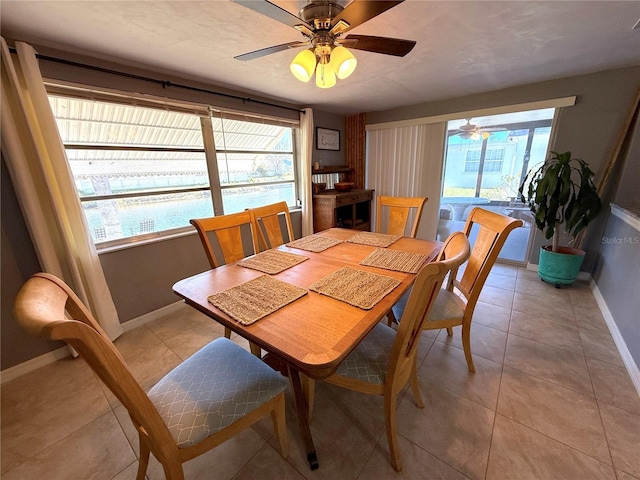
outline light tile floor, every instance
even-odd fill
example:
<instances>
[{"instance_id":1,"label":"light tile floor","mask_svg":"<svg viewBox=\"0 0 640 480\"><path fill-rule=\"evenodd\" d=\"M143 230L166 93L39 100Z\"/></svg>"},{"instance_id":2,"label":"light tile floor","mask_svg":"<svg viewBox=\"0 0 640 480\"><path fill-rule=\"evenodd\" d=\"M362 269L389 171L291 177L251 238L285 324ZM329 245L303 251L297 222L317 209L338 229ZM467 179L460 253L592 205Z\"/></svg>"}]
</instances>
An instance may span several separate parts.
<instances>
[{"instance_id":1,"label":"light tile floor","mask_svg":"<svg viewBox=\"0 0 640 480\"><path fill-rule=\"evenodd\" d=\"M389 464L381 398L363 395L318 383L312 429L321 469L311 472L305 462L290 393L286 410L291 451L287 461L279 456L270 421L266 419L209 453L184 465L187 479L427 479L607 479L630 480L640 477L640 400L626 372L592 294L586 283L558 289L541 282L533 272L499 264L494 267L477 306L471 334L476 374L468 374L457 328L451 338L443 331L424 331L420 345L419 376L425 408L417 408L408 389L398 403L398 427L405 469L397 474ZM123 480L136 478L138 442L126 412L81 360L62 360L2 385L1 473L3 479L110 479ZM182 311L125 333L116 343L137 378L146 389L187 356L224 332L220 326L186 306ZM147 475L150 480L164 478L159 464L153 460ZM235 341L248 347L238 336Z\"/></svg>"}]
</instances>

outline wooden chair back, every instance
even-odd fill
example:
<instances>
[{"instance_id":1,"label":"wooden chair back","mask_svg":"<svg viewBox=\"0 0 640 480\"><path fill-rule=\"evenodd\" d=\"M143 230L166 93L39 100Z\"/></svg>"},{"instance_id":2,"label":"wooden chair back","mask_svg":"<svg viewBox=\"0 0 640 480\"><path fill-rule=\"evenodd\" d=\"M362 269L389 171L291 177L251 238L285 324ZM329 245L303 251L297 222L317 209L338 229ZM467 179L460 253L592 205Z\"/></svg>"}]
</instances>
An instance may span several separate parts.
<instances>
[{"instance_id":1,"label":"wooden chair back","mask_svg":"<svg viewBox=\"0 0 640 480\"><path fill-rule=\"evenodd\" d=\"M182 464L217 446L270 413L280 445L282 455L286 458L288 449L286 435L284 395L283 391L225 427L191 444L179 445L156 407L129 370L122 356L83 303L63 281L50 274L39 273L32 276L19 291L14 304L14 314L18 322L28 333L50 340L63 340L73 347L127 410L139 436L140 450L137 480L144 480L149 461L149 453L153 454L162 465L166 478L172 480L184 480ZM181 392L175 399L179 401L181 395L190 399L196 392L180 389L171 384L171 388ZM218 393L224 390L223 385L231 380L225 377L219 384ZM185 385L189 384L189 378L195 373L195 369L186 374ZM215 399L200 398L200 403L204 404ZM180 383L179 374L171 380ZM187 364L187 360L172 372ZM184 428L191 426L187 421Z\"/></svg>"},{"instance_id":2,"label":"wooden chair back","mask_svg":"<svg viewBox=\"0 0 640 480\"><path fill-rule=\"evenodd\" d=\"M379 233L385 233L393 235L400 235L404 236L411 211L414 210L414 220L411 228L410 235L411 239L416 237L424 206L428 199L427 197L406 197L378 196L376 210L376 231ZM383 218L382 215L383 210L388 211L386 232L382 231Z\"/></svg>"},{"instance_id":3,"label":"wooden chair back","mask_svg":"<svg viewBox=\"0 0 640 480\"><path fill-rule=\"evenodd\" d=\"M247 209L251 216L253 227L257 234L258 242L258 251L262 251L279 246L294 240L293 227L287 203L283 201L269 205ZM286 232L287 230L288 240L285 240L281 226L280 220L281 216L284 216Z\"/></svg>"},{"instance_id":4,"label":"wooden chair back","mask_svg":"<svg viewBox=\"0 0 640 480\"><path fill-rule=\"evenodd\" d=\"M14 306L15 317L20 325L30 334L50 340L62 340L72 346L87 363L128 411L138 433L145 436L152 452L159 459L177 457L178 447L163 419L145 392L133 376L119 352L89 311L76 295L63 281L52 275L38 272L27 281L17 295ZM71 318L67 318L65 310Z\"/></svg>"},{"instance_id":5,"label":"wooden chair back","mask_svg":"<svg viewBox=\"0 0 640 480\"><path fill-rule=\"evenodd\" d=\"M245 252L242 236L242 227L246 225L251 233L251 239L253 251L248 254L251 255L258 252L257 245L257 235L252 223L251 216L247 210L242 212L219 216L190 220L190 223L196 228L207 257L212 268L216 268L222 264L215 254L214 249L210 241L209 234L214 234L222 254L222 259L224 264L232 263L240 260L248 256Z\"/></svg>"},{"instance_id":6,"label":"wooden chair back","mask_svg":"<svg viewBox=\"0 0 640 480\"><path fill-rule=\"evenodd\" d=\"M469 237L473 228L477 225L477 234L468 263L460 279L451 276L446 289L452 291L455 286L465 297L467 304L465 311L473 312L474 308L488 275L496 260L509 234L515 229L523 225L522 220L516 219L491 211L475 207L468 216L464 229L465 236Z\"/></svg>"},{"instance_id":7,"label":"wooden chair back","mask_svg":"<svg viewBox=\"0 0 640 480\"><path fill-rule=\"evenodd\" d=\"M431 307L435 301L444 279L449 271L454 271L469 258L470 246L467 237L459 231L447 244L448 251L447 258L442 258L427 264L421 269L416 278L398 326L398 330L391 354L387 373L387 377L396 388L402 388L408 380L414 365L420 335L427 320Z\"/></svg>"}]
</instances>

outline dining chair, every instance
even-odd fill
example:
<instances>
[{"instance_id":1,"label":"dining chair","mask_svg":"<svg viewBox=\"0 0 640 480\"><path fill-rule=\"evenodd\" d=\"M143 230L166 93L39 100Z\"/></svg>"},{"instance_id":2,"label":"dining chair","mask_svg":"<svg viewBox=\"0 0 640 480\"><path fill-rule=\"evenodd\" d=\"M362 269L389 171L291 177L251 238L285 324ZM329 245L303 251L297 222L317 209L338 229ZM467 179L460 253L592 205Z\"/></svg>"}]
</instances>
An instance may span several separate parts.
<instances>
[{"instance_id":1,"label":"dining chair","mask_svg":"<svg viewBox=\"0 0 640 480\"><path fill-rule=\"evenodd\" d=\"M470 213L465 223L464 234L469 238L473 233L475 240L468 262L458 280L457 272L450 274L446 287L442 288L427 321L423 324L423 329L437 329L446 328L449 336L453 335L452 326L462 326L462 343L469 371L475 372L470 346L470 335L471 323L475 307L486 280L509 234L515 229L523 225L522 221L491 211L476 206ZM401 318L406 304L406 297L402 297L392 308L394 318ZM441 252L446 256L446 248Z\"/></svg>"},{"instance_id":2,"label":"dining chair","mask_svg":"<svg viewBox=\"0 0 640 480\"><path fill-rule=\"evenodd\" d=\"M140 452L137 479L144 480L151 452L162 465L167 480L184 479L182 464L221 444L267 415L271 415L281 454L285 459L288 454L288 444L285 421L285 402L284 391L288 383L282 376L260 360L226 338L219 338L211 342L174 368L146 393L131 373L120 353L76 294L60 278L44 273L36 273L24 284L17 295L14 306L15 319L28 333L50 340L63 340L75 349L127 410L139 436Z\"/></svg>"},{"instance_id":3,"label":"dining chair","mask_svg":"<svg viewBox=\"0 0 640 480\"><path fill-rule=\"evenodd\" d=\"M386 431L392 464L396 471L402 471L402 462L397 438L396 415L397 396L408 382L411 386L416 404L420 409L424 407L417 380L417 353L422 327L434 303L447 272L456 268L468 258L470 249L467 237L461 234L455 243L458 251L446 259L426 264L417 274L397 331L380 321L339 366L335 373L323 381L362 393L383 395Z\"/></svg>"},{"instance_id":4,"label":"dining chair","mask_svg":"<svg viewBox=\"0 0 640 480\"><path fill-rule=\"evenodd\" d=\"M414 219L409 236L412 238L416 237L424 206L428 199L427 197L404 197L382 196L377 196L376 213L376 231L379 233L385 233L393 235L400 235L405 236L405 234L410 212L414 211ZM382 231L382 211L387 212L387 226L386 231Z\"/></svg>"},{"instance_id":5,"label":"dining chair","mask_svg":"<svg viewBox=\"0 0 640 480\"><path fill-rule=\"evenodd\" d=\"M248 211L236 213L197 219L191 219L190 223L196 228L208 260L212 269L224 264L232 263L259 252L257 234ZM251 243L252 251L246 254L242 234L243 230L251 232ZM250 341L250 347L253 354L257 356L261 355L261 348ZM230 338L231 330L224 326L225 338ZM214 236L216 240L216 249L211 242L210 235Z\"/></svg>"},{"instance_id":6,"label":"dining chair","mask_svg":"<svg viewBox=\"0 0 640 480\"><path fill-rule=\"evenodd\" d=\"M285 201L267 205L248 209L251 215L254 230L257 232L258 244L259 251L265 250L279 246L294 240L294 236L293 227L287 203ZM285 240L280 221L281 216L284 216L286 232L289 240Z\"/></svg>"},{"instance_id":7,"label":"dining chair","mask_svg":"<svg viewBox=\"0 0 640 480\"><path fill-rule=\"evenodd\" d=\"M243 230L251 233L251 243L252 251L247 253L251 255L257 252L257 247L258 239L251 220L251 214L247 211L199 219L191 219L190 223L196 228L207 257L212 268L216 268L222 264L232 263L242 259L248 256L245 251L242 234ZM221 253L221 258L216 254L209 237L211 232L215 237Z\"/></svg>"}]
</instances>

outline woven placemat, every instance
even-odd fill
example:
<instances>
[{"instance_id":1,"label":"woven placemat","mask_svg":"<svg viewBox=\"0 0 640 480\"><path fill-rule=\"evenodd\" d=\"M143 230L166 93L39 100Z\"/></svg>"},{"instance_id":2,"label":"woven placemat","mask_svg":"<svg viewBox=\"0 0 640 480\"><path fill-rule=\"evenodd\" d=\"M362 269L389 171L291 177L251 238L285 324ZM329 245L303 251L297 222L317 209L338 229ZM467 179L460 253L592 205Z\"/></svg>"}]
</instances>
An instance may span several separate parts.
<instances>
[{"instance_id":1,"label":"woven placemat","mask_svg":"<svg viewBox=\"0 0 640 480\"><path fill-rule=\"evenodd\" d=\"M307 290L287 283L266 275L262 275L256 278L221 292L208 297L209 302L243 325L249 325L259 320L307 294Z\"/></svg>"},{"instance_id":2,"label":"woven placemat","mask_svg":"<svg viewBox=\"0 0 640 480\"><path fill-rule=\"evenodd\" d=\"M343 242L340 240L320 235L310 235L286 244L289 247L315 252L320 252Z\"/></svg>"},{"instance_id":3,"label":"woven placemat","mask_svg":"<svg viewBox=\"0 0 640 480\"><path fill-rule=\"evenodd\" d=\"M367 310L372 308L389 293L401 283L399 280L390 277L348 267L343 267L318 281L309 287L310 290L330 297L360 308Z\"/></svg>"},{"instance_id":4,"label":"woven placemat","mask_svg":"<svg viewBox=\"0 0 640 480\"><path fill-rule=\"evenodd\" d=\"M268 250L238 262L238 265L244 267L260 271L271 275L279 273L300 263L308 259L308 257L278 250Z\"/></svg>"},{"instance_id":5,"label":"woven placemat","mask_svg":"<svg viewBox=\"0 0 640 480\"><path fill-rule=\"evenodd\" d=\"M381 249L376 249L359 263L362 265L371 266L380 268L408 273L417 273L428 257L428 255L395 250Z\"/></svg>"},{"instance_id":6,"label":"woven placemat","mask_svg":"<svg viewBox=\"0 0 640 480\"><path fill-rule=\"evenodd\" d=\"M361 244L379 247L384 248L389 246L401 238L403 237L399 235L393 235L370 232L361 232L346 240L346 242Z\"/></svg>"}]
</instances>

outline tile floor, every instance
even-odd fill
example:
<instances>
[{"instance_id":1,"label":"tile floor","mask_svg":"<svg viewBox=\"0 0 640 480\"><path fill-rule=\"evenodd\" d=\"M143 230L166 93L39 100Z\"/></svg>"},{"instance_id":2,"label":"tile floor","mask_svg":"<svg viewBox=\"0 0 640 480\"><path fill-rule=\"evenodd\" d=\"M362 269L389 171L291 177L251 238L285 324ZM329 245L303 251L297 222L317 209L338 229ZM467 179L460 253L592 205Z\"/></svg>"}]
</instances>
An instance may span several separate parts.
<instances>
[{"instance_id":1,"label":"tile floor","mask_svg":"<svg viewBox=\"0 0 640 480\"><path fill-rule=\"evenodd\" d=\"M381 399L318 384L312 428L321 468L312 472L305 463L290 394L287 407L290 450L288 461L279 456L269 420L263 421L209 453L184 465L187 479L426 479L607 479L630 480L640 477L640 402L587 284L558 289L541 282L532 271L496 264L483 291L474 317L472 346L477 373L468 374L457 329L451 339L443 332L425 332L421 341L419 377L426 408L418 410L408 389L398 403L398 427L405 469L397 474L389 464ZM1 473L3 479L110 479L135 479L138 444L126 412L102 386L81 360L62 360L2 385ZM186 306L182 311L125 333L116 343L138 379L147 388L188 355L222 333L222 328ZM164 478L159 464L153 460L147 475L150 480Z\"/></svg>"}]
</instances>

